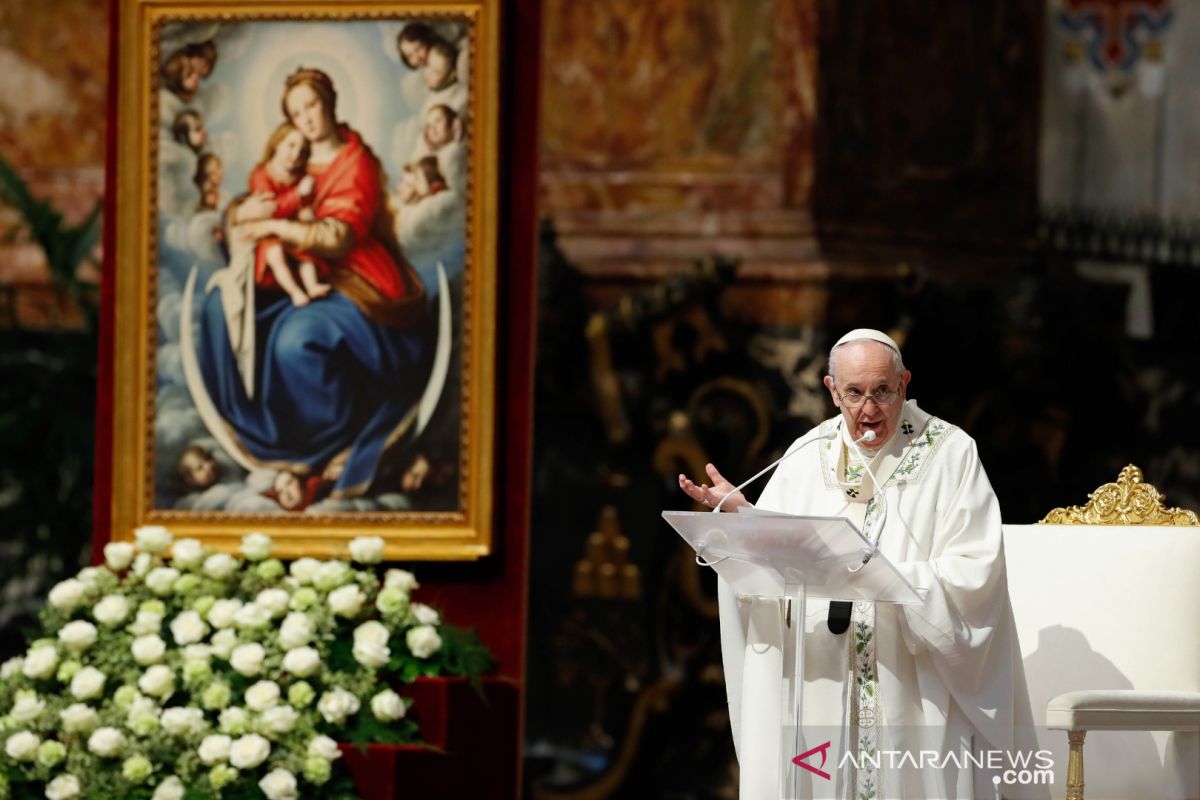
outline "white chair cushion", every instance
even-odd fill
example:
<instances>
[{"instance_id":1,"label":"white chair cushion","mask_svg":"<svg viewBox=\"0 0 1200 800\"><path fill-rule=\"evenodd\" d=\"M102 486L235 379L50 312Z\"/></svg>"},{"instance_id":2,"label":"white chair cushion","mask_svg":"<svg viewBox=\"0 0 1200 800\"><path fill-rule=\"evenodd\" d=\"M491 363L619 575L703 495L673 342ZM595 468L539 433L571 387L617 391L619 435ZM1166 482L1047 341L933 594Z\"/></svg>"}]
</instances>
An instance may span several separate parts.
<instances>
[{"instance_id":1,"label":"white chair cushion","mask_svg":"<svg viewBox=\"0 0 1200 800\"><path fill-rule=\"evenodd\" d=\"M1200 692L1137 690L1083 690L1061 694L1048 701L1046 713L1046 727L1063 730L1135 730L1158 731L1195 729L1200 727Z\"/></svg>"}]
</instances>

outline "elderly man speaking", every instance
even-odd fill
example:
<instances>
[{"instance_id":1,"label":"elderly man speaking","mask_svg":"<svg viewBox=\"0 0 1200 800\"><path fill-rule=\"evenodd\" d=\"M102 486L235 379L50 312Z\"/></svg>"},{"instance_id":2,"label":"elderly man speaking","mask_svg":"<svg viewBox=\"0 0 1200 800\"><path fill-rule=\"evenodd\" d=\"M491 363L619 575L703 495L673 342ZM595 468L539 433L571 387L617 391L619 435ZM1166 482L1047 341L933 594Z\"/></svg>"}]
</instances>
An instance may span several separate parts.
<instances>
[{"instance_id":1,"label":"elderly man speaking","mask_svg":"<svg viewBox=\"0 0 1200 800\"><path fill-rule=\"evenodd\" d=\"M828 757L823 770L801 770L800 796L870 798L977 798L1046 796L1044 788L1010 785L1001 778L1008 769L1045 768L1048 754L1037 749L1007 587L999 507L972 440L964 431L920 409L906 394L911 376L894 341L881 331L860 328L843 336L831 349L825 385L840 413L806 434L774 474L756 504L759 509L809 516L838 516L850 519L912 585L929 592L923 605L809 601L805 629L802 732L807 746L832 743L803 761L815 767ZM744 769L748 759L767 759L779 775L780 754L746 750L747 731L739 731L742 705L753 691L786 698L779 685L742 684L742 660L746 645L749 599L736 597L723 579L719 585L723 653L734 740ZM750 504L710 463L706 468L711 486L679 476L680 489L697 502L730 510ZM776 796L792 796L782 787Z\"/></svg>"}]
</instances>

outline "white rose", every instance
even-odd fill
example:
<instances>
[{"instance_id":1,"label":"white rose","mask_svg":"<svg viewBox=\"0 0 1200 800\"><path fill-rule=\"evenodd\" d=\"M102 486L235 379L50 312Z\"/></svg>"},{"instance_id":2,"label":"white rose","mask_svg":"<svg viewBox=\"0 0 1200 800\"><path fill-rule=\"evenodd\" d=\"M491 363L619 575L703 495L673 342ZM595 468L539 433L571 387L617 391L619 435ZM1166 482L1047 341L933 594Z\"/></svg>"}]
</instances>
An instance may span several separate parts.
<instances>
[{"instance_id":1,"label":"white rose","mask_svg":"<svg viewBox=\"0 0 1200 800\"><path fill-rule=\"evenodd\" d=\"M232 766L239 769L252 769L264 762L270 754L271 748L269 741L258 734L248 734L240 737L232 743L229 755L229 760Z\"/></svg>"},{"instance_id":2,"label":"white rose","mask_svg":"<svg viewBox=\"0 0 1200 800\"><path fill-rule=\"evenodd\" d=\"M331 724L340 725L350 716L356 713L361 705L359 699L353 694L342 688L338 687L324 693L318 703L318 710L326 721Z\"/></svg>"},{"instance_id":3,"label":"white rose","mask_svg":"<svg viewBox=\"0 0 1200 800\"><path fill-rule=\"evenodd\" d=\"M398 569L390 569L385 572L384 588L394 588L406 592L410 592L419 587L419 585L413 573L406 570Z\"/></svg>"},{"instance_id":4,"label":"white rose","mask_svg":"<svg viewBox=\"0 0 1200 800\"><path fill-rule=\"evenodd\" d=\"M269 800L297 800L297 782L295 776L290 772L281 768L276 768L271 771L258 782L260 788Z\"/></svg>"},{"instance_id":5,"label":"white rose","mask_svg":"<svg viewBox=\"0 0 1200 800\"><path fill-rule=\"evenodd\" d=\"M183 539L175 542L172 551L172 563L177 567L183 569L194 569L201 564L205 556L205 549L200 541L193 539Z\"/></svg>"},{"instance_id":6,"label":"white rose","mask_svg":"<svg viewBox=\"0 0 1200 800\"><path fill-rule=\"evenodd\" d=\"M271 538L261 533L252 533L243 537L242 542L241 551L246 558L251 561L262 561L269 557L271 551L273 546L273 542Z\"/></svg>"},{"instance_id":7,"label":"white rose","mask_svg":"<svg viewBox=\"0 0 1200 800\"><path fill-rule=\"evenodd\" d=\"M92 611L94 618L103 625L114 626L119 624L127 618L131 609L128 601L123 595L107 595L96 604Z\"/></svg>"},{"instance_id":8,"label":"white rose","mask_svg":"<svg viewBox=\"0 0 1200 800\"><path fill-rule=\"evenodd\" d=\"M164 698L169 697L174 691L174 675L170 668L162 664L149 667L138 680L138 686L140 690L151 697Z\"/></svg>"},{"instance_id":9,"label":"white rose","mask_svg":"<svg viewBox=\"0 0 1200 800\"><path fill-rule=\"evenodd\" d=\"M235 624L240 627L254 629L266 627L269 623L272 615L267 609L254 602L244 604L235 614Z\"/></svg>"},{"instance_id":10,"label":"white rose","mask_svg":"<svg viewBox=\"0 0 1200 800\"><path fill-rule=\"evenodd\" d=\"M74 652L82 652L97 641L98 633L96 628L92 623L82 620L75 620L66 624L59 630L58 637L65 648Z\"/></svg>"},{"instance_id":11,"label":"white rose","mask_svg":"<svg viewBox=\"0 0 1200 800\"><path fill-rule=\"evenodd\" d=\"M229 628L234 624L237 613L242 608L242 601L235 599L221 599L214 602L207 615L208 622L215 628L220 629Z\"/></svg>"},{"instance_id":12,"label":"white rose","mask_svg":"<svg viewBox=\"0 0 1200 800\"><path fill-rule=\"evenodd\" d=\"M389 689L376 694L371 701L371 711L377 719L386 722L397 720L403 718L406 712L406 705L397 693Z\"/></svg>"},{"instance_id":13,"label":"white rose","mask_svg":"<svg viewBox=\"0 0 1200 800\"><path fill-rule=\"evenodd\" d=\"M136 615L135 621L128 626L128 630L136 636L140 636L156 634L161 630L162 614L156 612L151 610L139 610Z\"/></svg>"},{"instance_id":14,"label":"white rose","mask_svg":"<svg viewBox=\"0 0 1200 800\"><path fill-rule=\"evenodd\" d=\"M49 593L48 600L51 605L60 610L68 611L73 609L82 602L86 589L83 583L78 580L71 578L56 584Z\"/></svg>"},{"instance_id":15,"label":"white rose","mask_svg":"<svg viewBox=\"0 0 1200 800\"><path fill-rule=\"evenodd\" d=\"M180 778L172 774L157 786L151 800L183 800L185 793L185 789Z\"/></svg>"},{"instance_id":16,"label":"white rose","mask_svg":"<svg viewBox=\"0 0 1200 800\"><path fill-rule=\"evenodd\" d=\"M95 730L88 739L87 747L93 753L101 757L111 757L117 755L125 743L125 736L120 730L110 727L102 727Z\"/></svg>"},{"instance_id":17,"label":"white rose","mask_svg":"<svg viewBox=\"0 0 1200 800\"><path fill-rule=\"evenodd\" d=\"M8 737L5 744L5 752L11 758L18 761L27 761L35 758L38 747L41 742L40 738L32 732L26 731L21 731Z\"/></svg>"},{"instance_id":18,"label":"white rose","mask_svg":"<svg viewBox=\"0 0 1200 800\"><path fill-rule=\"evenodd\" d=\"M155 555L163 553L172 546L173 536L164 526L139 526L134 532L136 544L141 551Z\"/></svg>"},{"instance_id":19,"label":"white rose","mask_svg":"<svg viewBox=\"0 0 1200 800\"><path fill-rule=\"evenodd\" d=\"M229 659L233 649L237 644L237 635L235 631L231 629L227 629L216 632L211 639L211 646L213 655L225 660Z\"/></svg>"},{"instance_id":20,"label":"white rose","mask_svg":"<svg viewBox=\"0 0 1200 800\"><path fill-rule=\"evenodd\" d=\"M368 669L377 669L387 664L391 654L390 649L385 645L370 641L363 640L354 642L352 649L352 655L357 662Z\"/></svg>"},{"instance_id":21,"label":"white rose","mask_svg":"<svg viewBox=\"0 0 1200 800\"><path fill-rule=\"evenodd\" d=\"M174 618L169 626L173 637L177 644L183 646L189 646L201 641L208 632L208 627L196 611L188 610L181 613Z\"/></svg>"},{"instance_id":22,"label":"white rose","mask_svg":"<svg viewBox=\"0 0 1200 800\"><path fill-rule=\"evenodd\" d=\"M161 723L164 730L173 735L184 735L192 733L198 733L204 729L205 724L202 710L198 708L177 706L163 710L161 717Z\"/></svg>"},{"instance_id":23,"label":"white rose","mask_svg":"<svg viewBox=\"0 0 1200 800\"><path fill-rule=\"evenodd\" d=\"M58 665L59 657L56 646L47 644L33 648L27 654L24 660L22 671L25 676L34 679L44 679L53 675Z\"/></svg>"},{"instance_id":24,"label":"white rose","mask_svg":"<svg viewBox=\"0 0 1200 800\"><path fill-rule=\"evenodd\" d=\"M207 662L211 660L212 654L212 649L209 645L203 644L188 644L183 649L183 655L185 659L197 660Z\"/></svg>"},{"instance_id":25,"label":"white rose","mask_svg":"<svg viewBox=\"0 0 1200 800\"><path fill-rule=\"evenodd\" d=\"M160 710L153 700L148 697L137 694L129 703L127 713L130 719L140 716L149 716L157 719L160 714Z\"/></svg>"},{"instance_id":26,"label":"white rose","mask_svg":"<svg viewBox=\"0 0 1200 800\"><path fill-rule=\"evenodd\" d=\"M351 578L350 570L344 563L337 561L328 561L320 564L313 577L312 582L319 590L328 591L338 587Z\"/></svg>"},{"instance_id":27,"label":"white rose","mask_svg":"<svg viewBox=\"0 0 1200 800\"><path fill-rule=\"evenodd\" d=\"M98 567L89 566L80 570L76 577L83 584L86 589L91 589L95 587L101 576L105 571Z\"/></svg>"},{"instance_id":28,"label":"white rose","mask_svg":"<svg viewBox=\"0 0 1200 800\"><path fill-rule=\"evenodd\" d=\"M23 656L14 656L3 663L0 667L0 680L7 680L22 672L25 660Z\"/></svg>"},{"instance_id":29,"label":"white rose","mask_svg":"<svg viewBox=\"0 0 1200 800\"><path fill-rule=\"evenodd\" d=\"M73 703L58 713L62 722L63 730L68 733L89 733L99 725L100 719L96 710L83 703Z\"/></svg>"},{"instance_id":30,"label":"white rose","mask_svg":"<svg viewBox=\"0 0 1200 800\"><path fill-rule=\"evenodd\" d=\"M281 735L290 732L295 725L299 717L295 709L288 705L280 705L268 709L261 714L259 721L260 730L269 735Z\"/></svg>"},{"instance_id":31,"label":"white rose","mask_svg":"<svg viewBox=\"0 0 1200 800\"><path fill-rule=\"evenodd\" d=\"M230 663L234 670L243 675L248 677L256 675L261 672L265 655L265 651L262 645L255 643L241 644L233 649L230 658Z\"/></svg>"},{"instance_id":32,"label":"white rose","mask_svg":"<svg viewBox=\"0 0 1200 800\"><path fill-rule=\"evenodd\" d=\"M208 576L217 580L223 580L229 577L237 568L237 562L231 555L224 553L217 553L207 557L203 563L203 572Z\"/></svg>"},{"instance_id":33,"label":"white rose","mask_svg":"<svg viewBox=\"0 0 1200 800\"><path fill-rule=\"evenodd\" d=\"M92 666L86 666L81 669L72 677L69 688L70 694L78 700L86 700L102 696L107 677L105 673Z\"/></svg>"},{"instance_id":34,"label":"white rose","mask_svg":"<svg viewBox=\"0 0 1200 800\"><path fill-rule=\"evenodd\" d=\"M153 557L147 553L138 553L133 562L130 571L135 577L142 578L149 572L153 562Z\"/></svg>"},{"instance_id":35,"label":"white rose","mask_svg":"<svg viewBox=\"0 0 1200 800\"><path fill-rule=\"evenodd\" d=\"M71 800L79 796L82 788L81 783L78 778L70 774L58 775L45 786L45 795L48 800Z\"/></svg>"},{"instance_id":36,"label":"white rose","mask_svg":"<svg viewBox=\"0 0 1200 800\"><path fill-rule=\"evenodd\" d=\"M382 644L386 645L390 637L390 632L387 627L378 621L373 620L363 623L356 627L353 633L354 642L362 642L374 644Z\"/></svg>"},{"instance_id":37,"label":"white rose","mask_svg":"<svg viewBox=\"0 0 1200 800\"><path fill-rule=\"evenodd\" d=\"M291 576L300 582L306 584L312 583L318 571L321 566L321 562L312 558L299 558L290 565L289 571Z\"/></svg>"},{"instance_id":38,"label":"white rose","mask_svg":"<svg viewBox=\"0 0 1200 800\"><path fill-rule=\"evenodd\" d=\"M172 567L159 566L153 569L146 575L145 582L151 591L160 596L170 595L175 582L180 576L180 571Z\"/></svg>"},{"instance_id":39,"label":"white rose","mask_svg":"<svg viewBox=\"0 0 1200 800\"><path fill-rule=\"evenodd\" d=\"M109 568L115 571L122 571L130 565L134 557L135 553L133 545L127 542L110 542L104 546L104 554L106 563Z\"/></svg>"},{"instance_id":40,"label":"white rose","mask_svg":"<svg viewBox=\"0 0 1200 800\"><path fill-rule=\"evenodd\" d=\"M166 651L166 644L156 633L144 636L140 636L134 639L131 645L131 653L136 663L142 666L147 666L161 661Z\"/></svg>"},{"instance_id":41,"label":"white rose","mask_svg":"<svg viewBox=\"0 0 1200 800\"><path fill-rule=\"evenodd\" d=\"M227 760L230 754L232 740L230 736L222 734L214 734L204 737L198 748L198 754L201 761L206 765L210 765Z\"/></svg>"},{"instance_id":42,"label":"white rose","mask_svg":"<svg viewBox=\"0 0 1200 800\"><path fill-rule=\"evenodd\" d=\"M332 738L322 735L318 735L311 740L307 748L307 755L323 758L328 761L333 761L341 757L341 752L336 742Z\"/></svg>"},{"instance_id":43,"label":"white rose","mask_svg":"<svg viewBox=\"0 0 1200 800\"><path fill-rule=\"evenodd\" d=\"M265 680L256 682L246 690L244 695L245 705L255 711L262 712L278 704L281 694L280 687L274 681Z\"/></svg>"},{"instance_id":44,"label":"white rose","mask_svg":"<svg viewBox=\"0 0 1200 800\"><path fill-rule=\"evenodd\" d=\"M256 597L254 603L267 610L272 618L282 616L288 609L288 605L290 597L287 591L277 588L262 590Z\"/></svg>"},{"instance_id":45,"label":"white rose","mask_svg":"<svg viewBox=\"0 0 1200 800\"><path fill-rule=\"evenodd\" d=\"M25 723L34 720L44 711L46 704L36 693L22 693L17 698L10 712L11 719L18 723Z\"/></svg>"},{"instance_id":46,"label":"white rose","mask_svg":"<svg viewBox=\"0 0 1200 800\"><path fill-rule=\"evenodd\" d=\"M348 544L353 560L363 564L375 564L381 562L385 541L379 537L357 537Z\"/></svg>"},{"instance_id":47,"label":"white rose","mask_svg":"<svg viewBox=\"0 0 1200 800\"><path fill-rule=\"evenodd\" d=\"M292 612L286 616L280 628L279 641L280 647L286 650L290 650L308 643L312 638L314 631L314 623L308 616L300 612Z\"/></svg>"},{"instance_id":48,"label":"white rose","mask_svg":"<svg viewBox=\"0 0 1200 800\"><path fill-rule=\"evenodd\" d=\"M406 643L410 651L418 658L426 658L435 653L441 648L442 641L436 630L432 626L422 625L410 629L406 634Z\"/></svg>"},{"instance_id":49,"label":"white rose","mask_svg":"<svg viewBox=\"0 0 1200 800\"><path fill-rule=\"evenodd\" d=\"M438 612L429 606L419 603L415 603L411 605L411 610L418 623L422 625L437 625L440 620L440 616Z\"/></svg>"},{"instance_id":50,"label":"white rose","mask_svg":"<svg viewBox=\"0 0 1200 800\"><path fill-rule=\"evenodd\" d=\"M317 670L321 663L318 651L310 647L305 646L288 650L282 662L282 668L292 675L303 678L311 676Z\"/></svg>"},{"instance_id":51,"label":"white rose","mask_svg":"<svg viewBox=\"0 0 1200 800\"><path fill-rule=\"evenodd\" d=\"M358 614L367 598L356 584L350 584L335 590L328 595L328 603L332 611L337 615L349 618Z\"/></svg>"},{"instance_id":52,"label":"white rose","mask_svg":"<svg viewBox=\"0 0 1200 800\"><path fill-rule=\"evenodd\" d=\"M243 733L249 725L249 714L243 709L239 707L230 707L223 710L219 716L219 726L221 731L228 734L235 735Z\"/></svg>"}]
</instances>

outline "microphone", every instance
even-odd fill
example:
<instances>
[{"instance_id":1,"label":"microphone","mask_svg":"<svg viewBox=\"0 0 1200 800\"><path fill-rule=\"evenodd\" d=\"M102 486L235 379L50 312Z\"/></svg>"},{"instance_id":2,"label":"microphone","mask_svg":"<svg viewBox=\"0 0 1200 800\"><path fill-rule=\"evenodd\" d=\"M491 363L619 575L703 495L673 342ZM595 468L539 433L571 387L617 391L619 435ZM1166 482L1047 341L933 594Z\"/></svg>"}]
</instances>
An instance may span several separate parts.
<instances>
[{"instance_id":1,"label":"microphone","mask_svg":"<svg viewBox=\"0 0 1200 800\"><path fill-rule=\"evenodd\" d=\"M721 499L713 509L713 513L719 512L725 501L732 495L737 493L760 477L776 467L785 460L814 442L831 440L836 437L839 429L836 428L822 435L814 437L790 448L780 458L734 488ZM873 442L877 434L872 430L867 430L860 439L853 441L854 445L864 442Z\"/></svg>"},{"instance_id":2,"label":"microphone","mask_svg":"<svg viewBox=\"0 0 1200 800\"><path fill-rule=\"evenodd\" d=\"M776 467L785 460L814 442L830 440L837 435L838 429L834 429L822 435L813 437L807 441L801 441L801 443L790 448L778 459L751 477L735 487L720 500L713 509L712 514L720 511L725 501L732 495L737 493L760 477ZM873 431L867 432L873 435Z\"/></svg>"}]
</instances>

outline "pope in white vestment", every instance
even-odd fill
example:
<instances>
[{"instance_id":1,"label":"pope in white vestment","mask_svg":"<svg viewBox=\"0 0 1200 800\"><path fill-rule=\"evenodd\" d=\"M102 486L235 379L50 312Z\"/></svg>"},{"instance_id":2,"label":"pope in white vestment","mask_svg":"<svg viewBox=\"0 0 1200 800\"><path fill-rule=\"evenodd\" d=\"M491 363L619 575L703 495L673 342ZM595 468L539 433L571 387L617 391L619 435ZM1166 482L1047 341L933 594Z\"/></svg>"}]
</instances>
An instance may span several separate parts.
<instances>
[{"instance_id":1,"label":"pope in white vestment","mask_svg":"<svg viewBox=\"0 0 1200 800\"><path fill-rule=\"evenodd\" d=\"M878 331L862 329L847 334L833 349L826 385L841 413L800 439L764 489L756 508L805 516L848 517L914 587L928 591L923 605L854 602L848 631L831 632L829 600L809 599L804 627L802 721L798 731L779 732L789 721L788 700L794 653L785 643L777 601L737 597L722 579L719 584L722 647L734 740L743 774L778 776L749 788L743 779L743 797L845 797L860 800L1048 797L1045 787L1021 785L1014 779L1021 769L1046 766L1040 762L1007 587L999 507L971 437L958 428L923 411L905 395L909 379L894 341ZM696 500L711 506L729 495L725 508L748 504L710 464L711 488L680 477L681 488ZM819 771L787 763L792 748L796 757L829 741L831 746L802 760Z\"/></svg>"}]
</instances>

